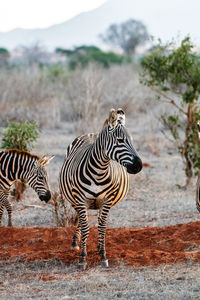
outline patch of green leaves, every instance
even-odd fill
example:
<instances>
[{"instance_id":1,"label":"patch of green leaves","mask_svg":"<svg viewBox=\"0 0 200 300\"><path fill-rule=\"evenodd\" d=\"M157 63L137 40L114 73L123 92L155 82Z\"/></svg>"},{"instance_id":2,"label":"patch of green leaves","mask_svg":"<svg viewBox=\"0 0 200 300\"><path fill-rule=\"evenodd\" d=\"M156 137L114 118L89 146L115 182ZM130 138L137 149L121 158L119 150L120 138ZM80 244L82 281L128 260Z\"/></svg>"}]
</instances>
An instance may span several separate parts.
<instances>
[{"instance_id":1,"label":"patch of green leaves","mask_svg":"<svg viewBox=\"0 0 200 300\"><path fill-rule=\"evenodd\" d=\"M24 122L20 122L8 123L8 125L3 131L2 145L0 146L4 149L16 149L28 151L31 151L37 139L39 134L39 130L37 125L35 122L23 121Z\"/></svg>"},{"instance_id":2,"label":"patch of green leaves","mask_svg":"<svg viewBox=\"0 0 200 300\"><path fill-rule=\"evenodd\" d=\"M150 55L146 56L142 59L141 64L143 68L143 75L142 73L143 83L149 86L158 86L164 91L177 91L178 87L185 85L185 91L181 95L184 102L188 103L192 103L195 99L197 100L200 93L200 56L192 51L194 47L191 42L189 37L186 37L181 43L180 47L176 47L172 43L163 46L161 43L154 49Z\"/></svg>"}]
</instances>

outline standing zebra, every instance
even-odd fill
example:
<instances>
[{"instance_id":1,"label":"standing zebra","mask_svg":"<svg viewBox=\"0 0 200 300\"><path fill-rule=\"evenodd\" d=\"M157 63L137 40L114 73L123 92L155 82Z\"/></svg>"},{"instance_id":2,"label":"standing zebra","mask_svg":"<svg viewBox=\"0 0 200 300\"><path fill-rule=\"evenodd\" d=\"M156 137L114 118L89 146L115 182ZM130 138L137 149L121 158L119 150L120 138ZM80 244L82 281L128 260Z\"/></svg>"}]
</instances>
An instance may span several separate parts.
<instances>
[{"instance_id":1,"label":"standing zebra","mask_svg":"<svg viewBox=\"0 0 200 300\"><path fill-rule=\"evenodd\" d=\"M0 151L0 224L1 224L2 217L5 206L8 214L8 226L12 226L12 209L11 205L8 200L8 198L10 191L11 185L17 180L23 179L36 191L40 199L41 200L47 202L51 199L51 194L49 190L47 173L43 165L47 165L54 156L46 157L45 155L41 158L37 156L25 151L14 150L8 150Z\"/></svg>"},{"instance_id":2,"label":"standing zebra","mask_svg":"<svg viewBox=\"0 0 200 300\"><path fill-rule=\"evenodd\" d=\"M79 269L85 269L86 265L86 242L89 232L87 213L87 209L99 209L98 226L99 237L98 246L102 266L108 267L108 262L106 258L105 243L105 234L108 214L111 207L115 205L125 197L129 188L129 177L128 173L135 174L139 172L142 168L142 162L132 144L131 139L125 127L125 116L122 108L116 111L112 109L104 124L103 130L98 135L90 134L81 136L75 139L68 147L65 160L60 173L59 182L61 195L70 202L77 212L79 220L78 225L73 238L72 245L72 249L79 249L79 242L81 236L81 256L79 264Z\"/></svg>"}]
</instances>

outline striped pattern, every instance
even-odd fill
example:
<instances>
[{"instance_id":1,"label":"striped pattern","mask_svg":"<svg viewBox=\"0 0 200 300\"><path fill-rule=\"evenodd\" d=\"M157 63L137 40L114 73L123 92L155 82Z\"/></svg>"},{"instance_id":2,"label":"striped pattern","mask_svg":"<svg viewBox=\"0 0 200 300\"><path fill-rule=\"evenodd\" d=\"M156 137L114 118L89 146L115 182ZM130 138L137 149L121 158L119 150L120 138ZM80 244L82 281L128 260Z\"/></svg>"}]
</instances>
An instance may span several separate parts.
<instances>
[{"instance_id":1,"label":"striped pattern","mask_svg":"<svg viewBox=\"0 0 200 300\"><path fill-rule=\"evenodd\" d=\"M11 205L8 200L8 198L10 191L11 185L17 180L23 179L36 191L40 199L47 202L50 198L51 194L49 190L47 173L44 167L53 157L46 158L45 156L41 158L28 152L16 150L5 150L0 152L0 224L1 224L4 208L6 208L8 215L8 226L12 226L12 209Z\"/></svg>"},{"instance_id":2,"label":"striped pattern","mask_svg":"<svg viewBox=\"0 0 200 300\"><path fill-rule=\"evenodd\" d=\"M73 238L72 247L78 250L80 237L82 246L81 257L79 267L84 268L86 264L85 258L87 254L86 249L86 242L89 232L87 213L87 209L99 209L98 226L99 236L98 247L103 267L108 265L106 257L105 246L105 233L108 215L110 208L115 205L125 197L129 188L129 173L136 174L142 169L142 163L132 144L131 139L124 125L125 119L124 112L120 109L117 111L111 110L109 117L105 122L103 130L98 134L89 134L76 138L68 148L66 154L66 158L61 170L59 180L61 195L70 202L77 212L79 217L79 222Z\"/></svg>"},{"instance_id":3,"label":"striped pattern","mask_svg":"<svg viewBox=\"0 0 200 300\"><path fill-rule=\"evenodd\" d=\"M198 211L200 212L200 172L199 172L197 181L196 190L196 206ZM198 129L199 139L200 141L200 121L197 125Z\"/></svg>"},{"instance_id":4,"label":"striped pattern","mask_svg":"<svg viewBox=\"0 0 200 300\"><path fill-rule=\"evenodd\" d=\"M200 212L200 173L198 176L196 187L196 206L198 211Z\"/></svg>"}]
</instances>

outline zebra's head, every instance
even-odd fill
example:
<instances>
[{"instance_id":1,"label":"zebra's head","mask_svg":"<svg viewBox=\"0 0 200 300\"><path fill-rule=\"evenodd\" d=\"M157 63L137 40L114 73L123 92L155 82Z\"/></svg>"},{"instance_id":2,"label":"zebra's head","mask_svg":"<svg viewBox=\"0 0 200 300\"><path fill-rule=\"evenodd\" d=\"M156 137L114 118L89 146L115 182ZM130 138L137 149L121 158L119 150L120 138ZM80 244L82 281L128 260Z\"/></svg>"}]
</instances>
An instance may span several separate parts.
<instances>
[{"instance_id":1,"label":"zebra's head","mask_svg":"<svg viewBox=\"0 0 200 300\"><path fill-rule=\"evenodd\" d=\"M126 168L128 173L135 174L141 171L142 167L142 162L139 156L134 148L132 144L131 138L127 131L125 127L125 115L123 110L120 107L117 111L113 109L110 112L109 116L107 120L107 125L105 129L104 129L107 133L106 144L105 146L106 156L111 159L116 161Z\"/></svg>"},{"instance_id":2,"label":"zebra's head","mask_svg":"<svg viewBox=\"0 0 200 300\"><path fill-rule=\"evenodd\" d=\"M39 197L41 201L49 202L47 201L49 201L51 197L51 193L49 189L48 178L47 172L44 166L50 162L54 157L55 156L46 157L48 156L44 156L35 161L35 162L33 167L29 173L26 175L28 175L27 180L28 184L35 190Z\"/></svg>"}]
</instances>

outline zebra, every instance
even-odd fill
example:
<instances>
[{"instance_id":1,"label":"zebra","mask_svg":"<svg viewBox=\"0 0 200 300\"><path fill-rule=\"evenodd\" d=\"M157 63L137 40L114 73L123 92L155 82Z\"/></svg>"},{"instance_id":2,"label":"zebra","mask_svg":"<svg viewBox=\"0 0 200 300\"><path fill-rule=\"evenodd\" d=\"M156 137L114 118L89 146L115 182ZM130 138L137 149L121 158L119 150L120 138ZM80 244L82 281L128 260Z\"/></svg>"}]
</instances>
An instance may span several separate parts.
<instances>
[{"instance_id":1,"label":"zebra","mask_svg":"<svg viewBox=\"0 0 200 300\"><path fill-rule=\"evenodd\" d=\"M200 172L199 172L197 180L196 189L196 206L198 211L200 212ZM200 122L197 123L198 133L199 139L200 141Z\"/></svg>"},{"instance_id":2,"label":"zebra","mask_svg":"<svg viewBox=\"0 0 200 300\"><path fill-rule=\"evenodd\" d=\"M89 229L87 213L88 209L99 209L98 224L98 231L99 235L98 244L98 249L102 267L108 267L108 261L106 257L105 244L105 234L108 215L111 207L115 205L125 197L129 188L129 174L135 174L141 171L142 167L142 162L132 144L130 136L125 127L125 115L123 109L111 109L109 116L104 123L103 128L99 134L90 134L77 137L68 147L65 159L60 172L59 179L59 185L61 196L65 199L69 201L78 214L78 224L72 240L72 249L79 250L79 242L81 238L81 249L80 260L78 266L79 269L86 269L86 258L87 254L86 247L86 241L89 233Z\"/></svg>"},{"instance_id":3,"label":"zebra","mask_svg":"<svg viewBox=\"0 0 200 300\"><path fill-rule=\"evenodd\" d=\"M49 202L51 195L49 188L47 172L43 166L47 164L55 157L53 156L48 157L46 156L40 157L31 153L26 151L22 151L15 149L10 149L8 150L1 150L0 153L0 226L1 224L4 208L6 208L8 215L8 226L12 226L12 207L8 199L8 198L12 184L17 180L23 180L29 184L37 193L41 201Z\"/></svg>"}]
</instances>

